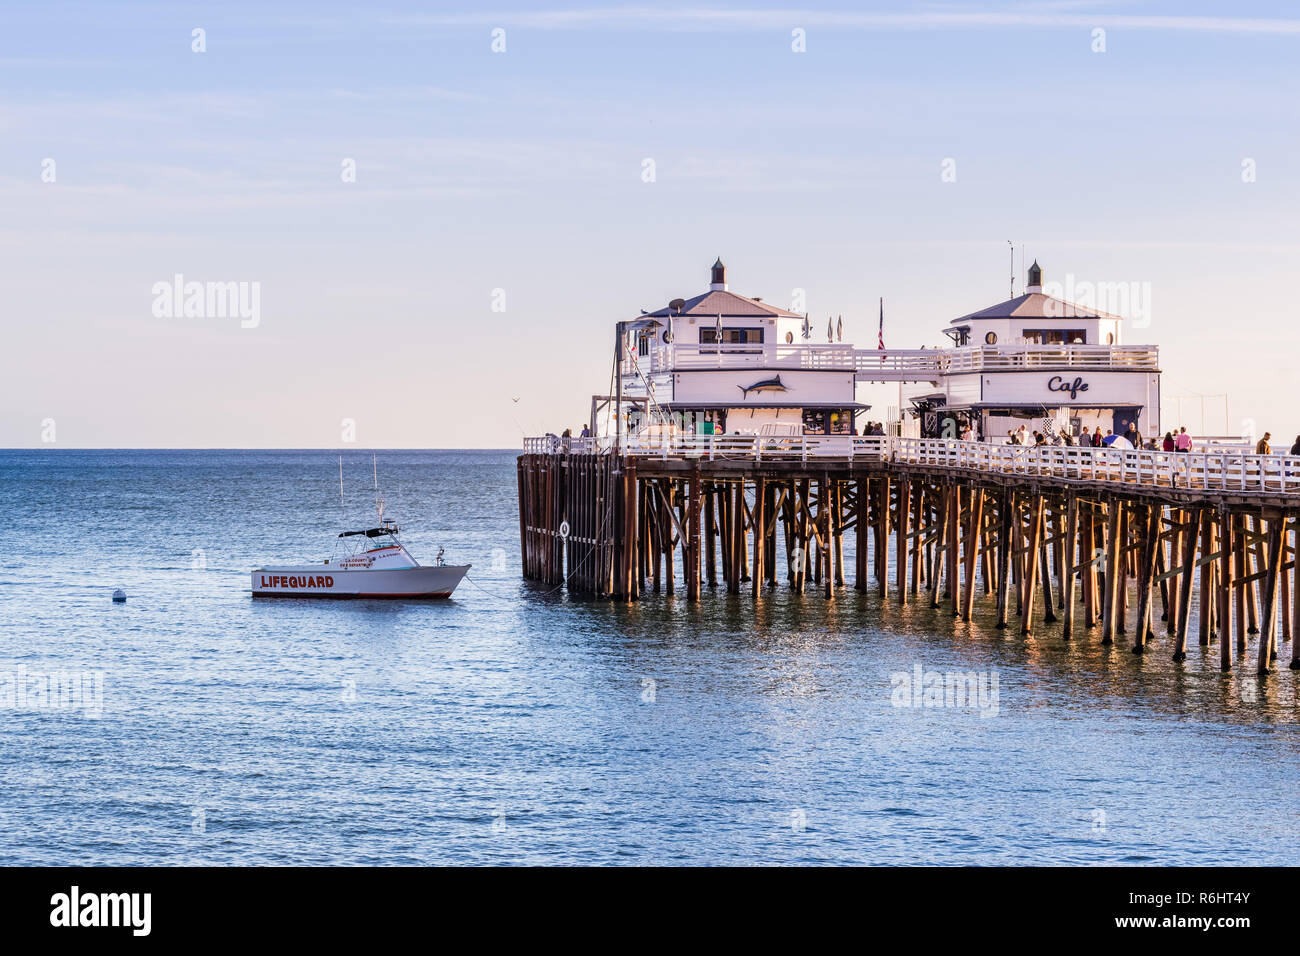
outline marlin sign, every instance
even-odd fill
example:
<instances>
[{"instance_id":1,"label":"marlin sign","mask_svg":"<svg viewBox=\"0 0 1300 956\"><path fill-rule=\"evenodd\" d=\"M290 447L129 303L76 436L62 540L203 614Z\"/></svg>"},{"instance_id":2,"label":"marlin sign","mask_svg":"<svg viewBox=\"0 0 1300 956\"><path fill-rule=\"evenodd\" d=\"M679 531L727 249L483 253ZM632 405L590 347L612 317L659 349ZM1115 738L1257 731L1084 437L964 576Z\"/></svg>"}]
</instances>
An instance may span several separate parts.
<instances>
[{"instance_id":1,"label":"marlin sign","mask_svg":"<svg viewBox=\"0 0 1300 956\"><path fill-rule=\"evenodd\" d=\"M781 381L779 375L772 378L760 381L747 387L743 386L738 386L747 400L749 392L785 392L789 390Z\"/></svg>"}]
</instances>

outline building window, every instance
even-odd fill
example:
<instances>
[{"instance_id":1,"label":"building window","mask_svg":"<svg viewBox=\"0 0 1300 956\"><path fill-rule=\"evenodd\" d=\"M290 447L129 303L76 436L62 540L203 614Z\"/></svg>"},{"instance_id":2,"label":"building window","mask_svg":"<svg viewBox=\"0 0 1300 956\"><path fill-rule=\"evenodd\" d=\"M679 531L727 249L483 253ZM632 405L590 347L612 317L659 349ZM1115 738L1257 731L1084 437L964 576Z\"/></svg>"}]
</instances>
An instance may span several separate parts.
<instances>
[{"instance_id":1,"label":"building window","mask_svg":"<svg viewBox=\"0 0 1300 956\"><path fill-rule=\"evenodd\" d=\"M805 434L828 435L850 435L854 433L854 411L850 409L803 409L803 428Z\"/></svg>"},{"instance_id":2,"label":"building window","mask_svg":"<svg viewBox=\"0 0 1300 956\"><path fill-rule=\"evenodd\" d=\"M760 328L724 328L722 340L724 344L735 344L762 343L764 330ZM700 344L714 344L717 340L717 328L701 328L700 333Z\"/></svg>"},{"instance_id":3,"label":"building window","mask_svg":"<svg viewBox=\"0 0 1300 956\"><path fill-rule=\"evenodd\" d=\"M991 331L985 334L984 340L987 345L995 345L997 341L997 334Z\"/></svg>"},{"instance_id":4,"label":"building window","mask_svg":"<svg viewBox=\"0 0 1300 956\"><path fill-rule=\"evenodd\" d=\"M723 328L722 333L722 343L727 345L748 344L762 344L764 340L764 330L760 328ZM717 328L701 328L699 332L699 341L702 346L716 344L718 340ZM705 352L705 348L700 351Z\"/></svg>"},{"instance_id":5,"label":"building window","mask_svg":"<svg viewBox=\"0 0 1300 956\"><path fill-rule=\"evenodd\" d=\"M805 434L826 434L826 415L824 411L819 409L803 409L803 429Z\"/></svg>"},{"instance_id":6,"label":"building window","mask_svg":"<svg viewBox=\"0 0 1300 956\"><path fill-rule=\"evenodd\" d=\"M1080 329L1024 329L1022 334L1027 344L1055 345L1086 344L1086 330Z\"/></svg>"}]
</instances>

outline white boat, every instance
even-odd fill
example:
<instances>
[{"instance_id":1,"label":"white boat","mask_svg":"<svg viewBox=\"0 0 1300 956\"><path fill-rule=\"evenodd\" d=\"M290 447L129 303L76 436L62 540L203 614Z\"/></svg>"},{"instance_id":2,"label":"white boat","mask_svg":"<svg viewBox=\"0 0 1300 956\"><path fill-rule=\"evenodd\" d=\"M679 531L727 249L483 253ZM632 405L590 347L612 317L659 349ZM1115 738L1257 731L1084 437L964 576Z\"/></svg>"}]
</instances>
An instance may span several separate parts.
<instances>
[{"instance_id":1,"label":"white boat","mask_svg":"<svg viewBox=\"0 0 1300 956\"><path fill-rule=\"evenodd\" d=\"M381 527L339 533L339 541L345 549L344 555L316 564L267 567L253 570L251 576L253 597L434 599L449 597L472 565L456 566L443 564L440 556L436 565L420 565L397 537L398 529L391 519L381 519Z\"/></svg>"}]
</instances>

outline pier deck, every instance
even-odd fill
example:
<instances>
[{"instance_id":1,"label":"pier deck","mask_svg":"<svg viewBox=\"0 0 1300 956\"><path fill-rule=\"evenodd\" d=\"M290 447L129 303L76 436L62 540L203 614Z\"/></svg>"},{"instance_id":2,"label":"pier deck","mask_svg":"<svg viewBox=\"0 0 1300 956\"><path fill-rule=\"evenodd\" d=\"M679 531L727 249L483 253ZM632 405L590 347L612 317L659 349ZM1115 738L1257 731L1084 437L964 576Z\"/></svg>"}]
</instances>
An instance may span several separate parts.
<instances>
[{"instance_id":1,"label":"pier deck","mask_svg":"<svg viewBox=\"0 0 1300 956\"><path fill-rule=\"evenodd\" d=\"M1036 624L1060 622L1063 640L1094 628L1104 644L1129 635L1135 654L1148 650L1162 621L1176 660L1184 659L1194 603L1199 644L1218 642L1223 669L1247 651L1253 634L1259 673L1270 671L1279 645L1300 632L1300 564L1295 560L1300 509L1300 459L1216 450L1186 453L1051 446L1035 448L962 441L843 436L661 436L615 439L528 439L518 465L524 577L567 587L571 593L633 601L647 589L673 594L680 580L688 600L700 600L703 586L723 586L734 595L745 585L755 598L776 586L781 563L787 587L802 593L810 584L830 599L846 584L902 603L923 600L969 619L978 596L996 605L997 625L1031 633ZM854 568L846 570L844 534L854 535ZM1300 670L1299 640L1292 642L1291 668Z\"/></svg>"}]
</instances>

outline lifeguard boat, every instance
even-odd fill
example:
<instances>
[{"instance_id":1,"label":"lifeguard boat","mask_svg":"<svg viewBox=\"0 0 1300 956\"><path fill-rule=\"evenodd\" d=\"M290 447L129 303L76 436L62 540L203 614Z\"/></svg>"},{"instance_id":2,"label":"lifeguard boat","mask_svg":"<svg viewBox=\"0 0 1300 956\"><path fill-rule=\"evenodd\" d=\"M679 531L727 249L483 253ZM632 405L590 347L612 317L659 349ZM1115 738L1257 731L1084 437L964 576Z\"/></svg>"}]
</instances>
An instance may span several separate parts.
<instances>
[{"instance_id":1,"label":"lifeguard boat","mask_svg":"<svg viewBox=\"0 0 1300 956\"><path fill-rule=\"evenodd\" d=\"M435 565L420 565L397 537L399 530L392 519L382 519L379 527L341 532L337 538L342 554L318 564L258 568L251 572L253 597L437 599L449 597L472 565L456 566L442 564L441 552Z\"/></svg>"}]
</instances>

